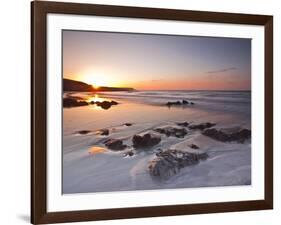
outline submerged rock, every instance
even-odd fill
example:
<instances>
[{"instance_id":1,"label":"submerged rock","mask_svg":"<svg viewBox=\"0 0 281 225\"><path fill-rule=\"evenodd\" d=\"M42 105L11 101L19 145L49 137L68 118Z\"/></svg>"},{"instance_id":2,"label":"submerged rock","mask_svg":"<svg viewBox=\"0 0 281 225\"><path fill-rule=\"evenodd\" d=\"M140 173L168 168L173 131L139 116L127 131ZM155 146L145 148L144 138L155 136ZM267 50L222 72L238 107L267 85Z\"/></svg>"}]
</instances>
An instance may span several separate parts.
<instances>
[{"instance_id":1,"label":"submerged rock","mask_svg":"<svg viewBox=\"0 0 281 225\"><path fill-rule=\"evenodd\" d=\"M76 133L81 135L85 135L90 133L93 131L87 130L80 130L82 131L77 131Z\"/></svg>"},{"instance_id":2,"label":"submerged rock","mask_svg":"<svg viewBox=\"0 0 281 225\"><path fill-rule=\"evenodd\" d=\"M180 106L183 105L181 106L190 105L188 104L194 105L195 103L194 102L190 102L186 100L181 100L183 101L171 101L170 103L170 101L166 103L166 106L170 107L173 106Z\"/></svg>"},{"instance_id":3,"label":"submerged rock","mask_svg":"<svg viewBox=\"0 0 281 225\"><path fill-rule=\"evenodd\" d=\"M193 144L192 145L191 143L190 148L195 149L199 149L199 147L197 145Z\"/></svg>"},{"instance_id":4,"label":"submerged rock","mask_svg":"<svg viewBox=\"0 0 281 225\"><path fill-rule=\"evenodd\" d=\"M188 133L187 132L185 128L181 128L169 126L165 127L161 127L153 130L161 134L165 134L167 137L172 136L180 138L186 137L184 136Z\"/></svg>"},{"instance_id":5,"label":"submerged rock","mask_svg":"<svg viewBox=\"0 0 281 225\"><path fill-rule=\"evenodd\" d=\"M91 101L90 104L95 104L103 109L107 110L108 109L112 107L114 105L118 105L119 103L115 101L105 101L99 102Z\"/></svg>"},{"instance_id":6,"label":"submerged rock","mask_svg":"<svg viewBox=\"0 0 281 225\"><path fill-rule=\"evenodd\" d=\"M194 129L204 130L204 129L212 127L216 125L217 124L213 123L207 122L208 123L204 123L192 125L189 126L189 129L196 130Z\"/></svg>"},{"instance_id":7,"label":"submerged rock","mask_svg":"<svg viewBox=\"0 0 281 225\"><path fill-rule=\"evenodd\" d=\"M104 110L111 108L112 104L108 101L104 101L102 102L96 102L95 104L103 109L106 109Z\"/></svg>"},{"instance_id":8,"label":"submerged rock","mask_svg":"<svg viewBox=\"0 0 281 225\"><path fill-rule=\"evenodd\" d=\"M123 144L123 141L118 139L109 139L104 142L104 143L106 147L112 150L119 151L124 150L127 146Z\"/></svg>"},{"instance_id":9,"label":"submerged rock","mask_svg":"<svg viewBox=\"0 0 281 225\"><path fill-rule=\"evenodd\" d=\"M208 129L201 133L204 135L219 141L224 142L230 142L235 141L240 143L244 143L245 141L251 137L251 130L247 129L240 129L242 128L236 129L223 129L217 130L219 129L211 128L213 129Z\"/></svg>"},{"instance_id":10,"label":"submerged rock","mask_svg":"<svg viewBox=\"0 0 281 225\"><path fill-rule=\"evenodd\" d=\"M99 134L105 136L109 135L109 130L107 129L101 129L100 131L99 129Z\"/></svg>"},{"instance_id":11,"label":"submerged rock","mask_svg":"<svg viewBox=\"0 0 281 225\"><path fill-rule=\"evenodd\" d=\"M89 104L87 102L82 100L78 100L74 98L64 98L63 101L63 107L67 108L74 107L85 106Z\"/></svg>"},{"instance_id":12,"label":"submerged rock","mask_svg":"<svg viewBox=\"0 0 281 225\"><path fill-rule=\"evenodd\" d=\"M134 152L132 150L130 151L126 152L122 155L125 157L129 156L130 157L134 156Z\"/></svg>"},{"instance_id":13,"label":"submerged rock","mask_svg":"<svg viewBox=\"0 0 281 225\"><path fill-rule=\"evenodd\" d=\"M130 123L124 123L124 126L132 126L134 124Z\"/></svg>"},{"instance_id":14,"label":"submerged rock","mask_svg":"<svg viewBox=\"0 0 281 225\"><path fill-rule=\"evenodd\" d=\"M176 106L181 105L183 104L179 101L174 101L176 102L168 102L165 104L169 107L174 105L178 105Z\"/></svg>"},{"instance_id":15,"label":"submerged rock","mask_svg":"<svg viewBox=\"0 0 281 225\"><path fill-rule=\"evenodd\" d=\"M146 148L151 147L160 143L161 139L161 137L148 133L147 133L143 135L134 135L132 140L134 148Z\"/></svg>"},{"instance_id":16,"label":"submerged rock","mask_svg":"<svg viewBox=\"0 0 281 225\"><path fill-rule=\"evenodd\" d=\"M185 167L188 166L198 164L200 160L204 160L208 157L207 153L191 153L178 150L169 150L162 152L158 153L156 158L149 162L149 167L148 165L149 171L151 176L160 178L161 179L167 179L172 176L176 174L180 171L180 169Z\"/></svg>"}]
</instances>

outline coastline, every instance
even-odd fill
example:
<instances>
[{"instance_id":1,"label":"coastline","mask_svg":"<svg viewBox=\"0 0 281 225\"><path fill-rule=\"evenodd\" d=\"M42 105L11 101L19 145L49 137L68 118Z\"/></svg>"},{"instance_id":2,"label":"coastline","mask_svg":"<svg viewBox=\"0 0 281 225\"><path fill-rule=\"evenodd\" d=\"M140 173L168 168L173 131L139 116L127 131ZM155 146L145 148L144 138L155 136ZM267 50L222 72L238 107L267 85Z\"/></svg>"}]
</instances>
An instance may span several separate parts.
<instances>
[{"instance_id":1,"label":"coastline","mask_svg":"<svg viewBox=\"0 0 281 225\"><path fill-rule=\"evenodd\" d=\"M108 100L118 101L119 104L107 110L102 109L94 105L71 108L64 108L63 189L63 194L93 192L122 191L145 190L172 188L203 187L237 185L249 185L251 181L251 143L249 139L244 143L225 143L217 141L203 135L201 131L187 129L188 134L182 138L161 136L161 142L146 151L139 151L131 157L123 155L132 149L132 136L154 131L155 128L165 126L177 126L176 123L187 121L192 124L211 122L216 124L215 128L241 127L250 129L251 125L249 104L250 96L239 98L233 96L222 100L222 96L212 97L217 102L210 102L203 96L194 96L195 91L185 97L195 102L194 106L175 107L167 108L164 103L170 100L182 99L182 95L163 96L163 92L147 92L121 93L101 93L93 95L93 93L74 93L82 96L89 95L101 101ZM185 146L193 143L200 147L200 152L208 152L208 159L197 164L182 168L180 172L166 180L158 181L149 175L148 163L155 158L159 148L165 150L174 148L180 144ZM120 139L129 147L122 151L114 152L106 148L103 143L106 139ZM95 146L105 148L104 150L90 155L89 150ZM106 137L97 132L103 129L108 129L109 133ZM86 134L76 134L80 130L91 131ZM203 92L211 95L217 92ZM224 107L219 106L221 100ZM131 126L123 125L130 122ZM235 102L238 106L232 106Z\"/></svg>"}]
</instances>

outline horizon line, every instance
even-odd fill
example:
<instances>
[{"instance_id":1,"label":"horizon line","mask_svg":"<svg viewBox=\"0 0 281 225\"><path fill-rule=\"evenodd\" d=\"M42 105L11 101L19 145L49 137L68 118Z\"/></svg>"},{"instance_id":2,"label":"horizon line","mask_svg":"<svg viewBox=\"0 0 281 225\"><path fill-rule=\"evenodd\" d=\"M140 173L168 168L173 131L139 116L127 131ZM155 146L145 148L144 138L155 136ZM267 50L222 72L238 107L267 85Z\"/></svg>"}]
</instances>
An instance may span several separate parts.
<instances>
[{"instance_id":1,"label":"horizon line","mask_svg":"<svg viewBox=\"0 0 281 225\"><path fill-rule=\"evenodd\" d=\"M81 82L91 86L96 90L94 91L98 91L99 88L123 88L134 89L134 91L223 91L236 92L240 91L249 92L252 90L250 89L137 89L133 87L109 86L101 86L96 88L93 84L90 84L86 82L80 80L76 80L62 77L64 78L62 79L73 80L71 81Z\"/></svg>"}]
</instances>

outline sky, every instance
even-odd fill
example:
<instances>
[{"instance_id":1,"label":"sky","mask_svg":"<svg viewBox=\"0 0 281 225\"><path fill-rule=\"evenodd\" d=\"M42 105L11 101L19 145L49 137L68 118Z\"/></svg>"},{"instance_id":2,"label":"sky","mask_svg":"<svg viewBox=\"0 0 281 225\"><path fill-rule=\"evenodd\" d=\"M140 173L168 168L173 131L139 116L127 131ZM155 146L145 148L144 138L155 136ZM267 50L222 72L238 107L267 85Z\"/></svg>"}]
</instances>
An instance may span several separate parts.
<instances>
[{"instance_id":1,"label":"sky","mask_svg":"<svg viewBox=\"0 0 281 225\"><path fill-rule=\"evenodd\" d=\"M211 37L187 36L144 34L100 32L90 31L73 31L63 30L63 77L70 79L82 81L91 84L95 87L103 86L120 87L130 87L140 90L251 90L251 39Z\"/></svg>"}]
</instances>

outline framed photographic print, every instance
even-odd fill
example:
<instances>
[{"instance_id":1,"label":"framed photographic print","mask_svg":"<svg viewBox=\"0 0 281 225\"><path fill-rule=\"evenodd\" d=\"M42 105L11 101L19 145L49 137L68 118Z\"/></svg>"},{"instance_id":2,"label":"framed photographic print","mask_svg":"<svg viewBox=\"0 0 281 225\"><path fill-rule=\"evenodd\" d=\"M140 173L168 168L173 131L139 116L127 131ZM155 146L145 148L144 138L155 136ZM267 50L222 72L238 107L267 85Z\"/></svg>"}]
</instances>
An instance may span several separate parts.
<instances>
[{"instance_id":1,"label":"framed photographic print","mask_svg":"<svg viewBox=\"0 0 281 225\"><path fill-rule=\"evenodd\" d=\"M31 3L32 11L32 81L31 98L32 102L31 197L31 219L34 224L193 214L268 209L273 209L273 16L162 9L35 1Z\"/></svg>"}]
</instances>

